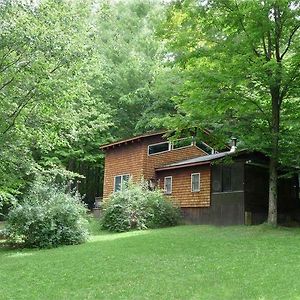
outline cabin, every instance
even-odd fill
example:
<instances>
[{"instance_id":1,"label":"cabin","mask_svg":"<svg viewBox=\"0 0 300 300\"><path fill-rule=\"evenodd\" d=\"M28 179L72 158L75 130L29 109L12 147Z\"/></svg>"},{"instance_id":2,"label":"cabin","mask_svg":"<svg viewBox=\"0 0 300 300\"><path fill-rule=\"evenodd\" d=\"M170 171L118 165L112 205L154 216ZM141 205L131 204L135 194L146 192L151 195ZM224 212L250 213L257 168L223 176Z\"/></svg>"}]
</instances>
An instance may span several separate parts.
<instances>
[{"instance_id":1,"label":"cabin","mask_svg":"<svg viewBox=\"0 0 300 300\"><path fill-rule=\"evenodd\" d=\"M105 152L105 161L103 199L107 199L111 193L119 191L130 178L136 183L142 179L147 180L150 189L157 188L162 189L165 195L178 204L181 209L184 221L191 224L210 224L221 225L258 224L266 221L268 209L268 158L260 152L243 150L237 152L235 139L231 148L218 152L209 145L202 141L197 141L193 138L185 138L172 141L167 140L164 132L156 132L142 135L101 146L100 149ZM283 221L288 218L297 218L296 214L300 209L298 176L294 176L280 179L278 204L279 216Z\"/></svg>"}]
</instances>

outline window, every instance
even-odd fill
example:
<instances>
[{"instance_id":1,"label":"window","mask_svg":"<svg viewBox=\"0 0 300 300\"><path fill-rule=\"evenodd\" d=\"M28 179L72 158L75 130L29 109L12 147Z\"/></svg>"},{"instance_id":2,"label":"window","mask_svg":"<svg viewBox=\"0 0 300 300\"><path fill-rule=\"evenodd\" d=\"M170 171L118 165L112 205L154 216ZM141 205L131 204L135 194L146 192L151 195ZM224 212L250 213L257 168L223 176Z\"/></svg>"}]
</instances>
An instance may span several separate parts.
<instances>
[{"instance_id":1,"label":"window","mask_svg":"<svg viewBox=\"0 0 300 300\"><path fill-rule=\"evenodd\" d=\"M215 192L223 192L242 191L244 188L243 180L244 182L243 168L242 164L238 163L233 163L235 164L227 165L223 165L219 164L213 165L212 172L212 191Z\"/></svg>"},{"instance_id":2,"label":"window","mask_svg":"<svg viewBox=\"0 0 300 300\"><path fill-rule=\"evenodd\" d=\"M114 177L114 192L121 191L123 187L123 185L124 187L129 180L130 176L129 174L124 174L122 175L118 175Z\"/></svg>"},{"instance_id":3,"label":"window","mask_svg":"<svg viewBox=\"0 0 300 300\"><path fill-rule=\"evenodd\" d=\"M199 192L200 190L200 173L194 173L192 174L191 175L191 191L194 192Z\"/></svg>"},{"instance_id":4,"label":"window","mask_svg":"<svg viewBox=\"0 0 300 300\"><path fill-rule=\"evenodd\" d=\"M184 139L179 139L172 142L172 149L178 149L186 147L192 146L192 138L182 138Z\"/></svg>"},{"instance_id":5,"label":"window","mask_svg":"<svg viewBox=\"0 0 300 300\"><path fill-rule=\"evenodd\" d=\"M172 176L167 176L169 177L165 177L164 180L164 193L167 194L171 194L172 192Z\"/></svg>"},{"instance_id":6,"label":"window","mask_svg":"<svg viewBox=\"0 0 300 300\"><path fill-rule=\"evenodd\" d=\"M203 142L196 142L196 146L205 152L205 153L210 154L219 153L216 151L211 147L205 143Z\"/></svg>"},{"instance_id":7,"label":"window","mask_svg":"<svg viewBox=\"0 0 300 300\"><path fill-rule=\"evenodd\" d=\"M227 165L223 165L225 166L222 166L222 191L225 192L232 191L232 187L231 182L232 177L231 166Z\"/></svg>"},{"instance_id":8,"label":"window","mask_svg":"<svg viewBox=\"0 0 300 300\"><path fill-rule=\"evenodd\" d=\"M170 149L170 143L168 142L162 142L164 143L160 143L151 145L148 146L148 155L151 155L167 151L171 150Z\"/></svg>"}]
</instances>

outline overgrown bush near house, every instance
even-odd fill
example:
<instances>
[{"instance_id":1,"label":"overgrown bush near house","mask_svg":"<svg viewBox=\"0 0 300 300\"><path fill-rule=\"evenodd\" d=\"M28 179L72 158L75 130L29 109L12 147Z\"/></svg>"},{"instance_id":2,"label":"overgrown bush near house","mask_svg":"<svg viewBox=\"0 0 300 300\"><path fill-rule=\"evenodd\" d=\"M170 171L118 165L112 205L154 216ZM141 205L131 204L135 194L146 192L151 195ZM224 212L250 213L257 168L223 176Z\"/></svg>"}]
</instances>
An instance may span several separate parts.
<instances>
[{"instance_id":1,"label":"overgrown bush near house","mask_svg":"<svg viewBox=\"0 0 300 300\"><path fill-rule=\"evenodd\" d=\"M161 190L150 191L145 183L135 184L130 182L127 187L118 192L113 193L103 207L103 214L101 220L102 228L111 231L119 232L128 231L134 229L140 230L149 228L153 228L171 226L178 224L180 217L180 213L178 208L162 194Z\"/></svg>"},{"instance_id":2,"label":"overgrown bush near house","mask_svg":"<svg viewBox=\"0 0 300 300\"><path fill-rule=\"evenodd\" d=\"M25 197L21 203L16 205L8 214L6 230L6 234L9 242L14 244L20 243L27 247L33 247L44 248L55 247L61 245L78 244L86 241L88 234L88 222L86 218L86 209L81 200L80 196L76 193L71 194L66 192L63 187L41 184L37 184Z\"/></svg>"}]
</instances>

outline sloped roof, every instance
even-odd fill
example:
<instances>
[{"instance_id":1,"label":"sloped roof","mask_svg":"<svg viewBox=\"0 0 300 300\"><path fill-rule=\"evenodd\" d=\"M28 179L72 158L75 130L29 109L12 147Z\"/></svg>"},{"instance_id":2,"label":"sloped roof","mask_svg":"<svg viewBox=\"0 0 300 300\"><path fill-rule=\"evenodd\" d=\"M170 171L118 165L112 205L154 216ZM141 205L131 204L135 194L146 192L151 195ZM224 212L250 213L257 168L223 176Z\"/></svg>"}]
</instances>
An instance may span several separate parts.
<instances>
[{"instance_id":1,"label":"sloped roof","mask_svg":"<svg viewBox=\"0 0 300 300\"><path fill-rule=\"evenodd\" d=\"M219 159L223 158L227 156L235 156L237 155L245 152L245 150L240 150L242 151L235 151L237 152L229 151L224 152L208 155L200 156L195 158L183 160L178 162L166 165L156 168L156 171L174 169L192 166L197 165L210 164L210 162Z\"/></svg>"},{"instance_id":2,"label":"sloped roof","mask_svg":"<svg viewBox=\"0 0 300 300\"><path fill-rule=\"evenodd\" d=\"M105 150L111 147L119 146L122 144L133 143L142 139L153 136L160 135L171 134L172 132L173 131L161 130L159 131L154 132L150 132L140 135L136 136L126 139L119 140L114 142L105 144L100 146L100 150ZM209 135L210 133L211 132L207 129L202 129L205 134Z\"/></svg>"},{"instance_id":3,"label":"sloped roof","mask_svg":"<svg viewBox=\"0 0 300 300\"><path fill-rule=\"evenodd\" d=\"M114 147L118 145L118 146L122 144L126 144L130 142L131 143L138 141L147 137L155 136L158 135L162 135L166 133L166 131L160 131L158 132L152 132L141 135L136 136L131 138L121 140L110 143L105 144L100 146L101 151L102 150L105 150L111 147Z\"/></svg>"}]
</instances>

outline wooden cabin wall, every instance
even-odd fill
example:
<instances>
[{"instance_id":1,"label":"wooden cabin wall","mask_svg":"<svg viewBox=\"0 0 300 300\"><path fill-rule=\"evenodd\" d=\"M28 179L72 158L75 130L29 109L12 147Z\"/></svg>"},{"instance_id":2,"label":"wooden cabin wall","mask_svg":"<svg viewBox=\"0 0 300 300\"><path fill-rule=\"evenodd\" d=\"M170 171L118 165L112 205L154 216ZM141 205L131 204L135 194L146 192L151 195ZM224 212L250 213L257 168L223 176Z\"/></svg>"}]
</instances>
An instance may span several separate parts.
<instances>
[{"instance_id":1,"label":"wooden cabin wall","mask_svg":"<svg viewBox=\"0 0 300 300\"><path fill-rule=\"evenodd\" d=\"M300 221L300 212L299 189L299 184L297 176L294 176L289 178L284 178L284 177L279 179L278 198L278 207L279 221L285 222L287 218L295 220Z\"/></svg>"},{"instance_id":2,"label":"wooden cabin wall","mask_svg":"<svg viewBox=\"0 0 300 300\"><path fill-rule=\"evenodd\" d=\"M258 224L262 223L267 220L268 206L268 169L260 166L250 165L246 164L245 167L245 212L251 213L251 224Z\"/></svg>"},{"instance_id":3,"label":"wooden cabin wall","mask_svg":"<svg viewBox=\"0 0 300 300\"><path fill-rule=\"evenodd\" d=\"M269 178L269 173L267 168L246 164L245 167L245 211L251 213L252 224L257 224L265 222L267 220L268 210L268 192L269 186L268 182ZM299 187L298 181L296 176L288 178L280 177L278 185L278 222L284 222L289 219L300 219L300 215Z\"/></svg>"},{"instance_id":4,"label":"wooden cabin wall","mask_svg":"<svg viewBox=\"0 0 300 300\"><path fill-rule=\"evenodd\" d=\"M195 224L231 225L243 225L245 222L244 217L245 219L244 194L244 162L238 162L226 165L218 164L212 166L211 202L209 207L205 208L181 208L184 220L188 223Z\"/></svg>"}]
</instances>

